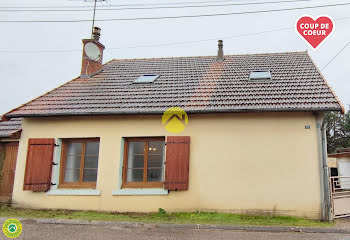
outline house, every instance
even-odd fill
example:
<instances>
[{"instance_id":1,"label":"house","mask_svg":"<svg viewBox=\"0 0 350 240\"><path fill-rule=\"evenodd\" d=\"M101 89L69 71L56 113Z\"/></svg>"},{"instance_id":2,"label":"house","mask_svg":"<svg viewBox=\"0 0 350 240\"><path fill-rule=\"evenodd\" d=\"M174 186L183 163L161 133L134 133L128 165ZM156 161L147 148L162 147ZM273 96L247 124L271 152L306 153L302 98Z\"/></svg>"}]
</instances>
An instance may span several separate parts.
<instances>
[{"instance_id":1,"label":"house","mask_svg":"<svg viewBox=\"0 0 350 240\"><path fill-rule=\"evenodd\" d=\"M332 162L333 162L333 166L330 166L332 171L335 173L330 175L337 177L335 178L340 181L336 183L339 186L335 186L345 190L350 190L350 148L342 148L344 149L340 149L337 153L329 154L328 156L328 160Z\"/></svg>"},{"instance_id":2,"label":"house","mask_svg":"<svg viewBox=\"0 0 350 240\"><path fill-rule=\"evenodd\" d=\"M18 148L19 140L21 133L21 118L14 118L8 121L0 121L0 202L7 202L11 200L12 193L14 181L16 163Z\"/></svg>"},{"instance_id":3,"label":"house","mask_svg":"<svg viewBox=\"0 0 350 240\"><path fill-rule=\"evenodd\" d=\"M341 176L346 176L350 177L350 148L342 148L344 149L340 149L337 153L330 154L328 155L329 159L335 159L335 164L334 168L337 168L338 174L335 174Z\"/></svg>"},{"instance_id":4,"label":"house","mask_svg":"<svg viewBox=\"0 0 350 240\"><path fill-rule=\"evenodd\" d=\"M342 106L322 75L306 52L235 55L224 55L222 42L219 41L218 56L136 59L116 59L103 64L104 45L99 41L99 29L95 28L93 39L84 39L81 75L65 84L5 114L5 119L22 118L23 133L20 140L13 197L13 204L18 207L33 208L92 210L127 212L150 212L162 208L168 211L218 211L238 213L268 213L326 219L330 212L328 180L323 164L327 161L322 123L324 111L343 111ZM162 123L163 112L172 107L182 108L187 114L180 114L173 120L186 118L182 124L187 124L183 131L176 133L167 130Z\"/></svg>"},{"instance_id":5,"label":"house","mask_svg":"<svg viewBox=\"0 0 350 240\"><path fill-rule=\"evenodd\" d=\"M333 211L334 218L349 217L350 215L350 191L349 193L350 187L350 148L344 148L334 153L328 155L328 166L330 170L331 199Z\"/></svg>"}]
</instances>

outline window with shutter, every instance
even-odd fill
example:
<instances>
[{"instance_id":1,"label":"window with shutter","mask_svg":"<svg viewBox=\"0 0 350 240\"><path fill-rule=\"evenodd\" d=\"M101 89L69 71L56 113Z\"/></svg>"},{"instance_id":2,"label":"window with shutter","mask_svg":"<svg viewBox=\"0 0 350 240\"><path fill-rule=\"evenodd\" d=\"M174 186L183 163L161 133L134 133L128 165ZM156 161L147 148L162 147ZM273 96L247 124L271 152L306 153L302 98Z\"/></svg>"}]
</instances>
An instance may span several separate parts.
<instances>
[{"instance_id":1,"label":"window with shutter","mask_svg":"<svg viewBox=\"0 0 350 240\"><path fill-rule=\"evenodd\" d=\"M27 158L25 174L23 190L40 191L46 191L50 189L51 183L51 175L52 169L54 148L55 144L55 140L50 138L50 139L39 138L37 139L29 139L28 146Z\"/></svg>"},{"instance_id":2,"label":"window with shutter","mask_svg":"<svg viewBox=\"0 0 350 240\"><path fill-rule=\"evenodd\" d=\"M165 177L164 188L168 190L188 190L189 174L189 164L190 142L190 136L168 136L166 144L166 158Z\"/></svg>"},{"instance_id":3,"label":"window with shutter","mask_svg":"<svg viewBox=\"0 0 350 240\"><path fill-rule=\"evenodd\" d=\"M125 141L124 157L123 172L123 181L122 188L159 188L163 187L164 175L163 167L164 163L165 148L164 137L138 137L133 138L126 138Z\"/></svg>"}]
</instances>

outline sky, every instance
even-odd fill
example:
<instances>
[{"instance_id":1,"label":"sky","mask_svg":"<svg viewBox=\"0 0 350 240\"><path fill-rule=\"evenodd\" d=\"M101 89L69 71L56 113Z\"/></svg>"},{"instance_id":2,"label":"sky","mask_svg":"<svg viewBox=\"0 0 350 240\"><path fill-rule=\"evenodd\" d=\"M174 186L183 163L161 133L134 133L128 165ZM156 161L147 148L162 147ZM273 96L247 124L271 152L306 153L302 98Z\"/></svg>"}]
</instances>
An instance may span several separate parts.
<instances>
[{"instance_id":1,"label":"sky","mask_svg":"<svg viewBox=\"0 0 350 240\"><path fill-rule=\"evenodd\" d=\"M301 51L307 51L320 69L328 82L345 107L349 110L350 98L350 68L349 64L350 44L345 47L350 40L350 0L300 0L292 2L285 0L176 0L169 1L151 0L146 1L136 0L109 0L96 4L101 8L153 8L151 9L97 10L95 26L101 27L101 42L106 46L103 62L113 59L217 55L217 39L224 39L224 54L238 54ZM23 22L17 23L1 21L26 20L92 20L93 11L69 11L49 12L17 11L29 7L39 7L34 9L65 10L89 9L94 3L81 0L0 0L0 71L0 111L1 115L43 94L80 75L82 52L82 39L90 38L92 22L51 22L47 23ZM305 13L316 17L325 13L335 19L335 31L317 51L313 51L296 33L294 26L296 19ZM207 17L143 20L97 21L103 19L114 19L212 14L261 11L266 10L309 7L348 2L349 5L270 12ZM173 6L223 5L236 4L236 5L194 8L192 7L167 9L158 7ZM246 4L252 2L265 4Z\"/></svg>"}]
</instances>

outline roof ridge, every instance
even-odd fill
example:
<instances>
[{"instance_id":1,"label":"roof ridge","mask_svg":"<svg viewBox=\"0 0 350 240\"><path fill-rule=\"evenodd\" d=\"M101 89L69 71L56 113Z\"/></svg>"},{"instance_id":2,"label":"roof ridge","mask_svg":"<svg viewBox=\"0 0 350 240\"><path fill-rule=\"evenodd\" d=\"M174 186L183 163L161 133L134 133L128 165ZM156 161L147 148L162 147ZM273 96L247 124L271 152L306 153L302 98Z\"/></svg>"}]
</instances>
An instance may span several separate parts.
<instances>
[{"instance_id":1,"label":"roof ridge","mask_svg":"<svg viewBox=\"0 0 350 240\"><path fill-rule=\"evenodd\" d=\"M161 59L170 59L189 58L199 58L218 57L215 55L208 55L204 56L187 56L169 57L163 57L137 58L128 58L118 59L114 58L110 60L104 64L103 65L116 61L136 60L142 60ZM280 52L276 52L260 53L255 53L237 54L232 54L224 55L226 58L226 56L230 57L239 56L245 56L250 55L254 56L259 55L267 55L286 54L306 54L307 51L306 50L304 51Z\"/></svg>"}]
</instances>

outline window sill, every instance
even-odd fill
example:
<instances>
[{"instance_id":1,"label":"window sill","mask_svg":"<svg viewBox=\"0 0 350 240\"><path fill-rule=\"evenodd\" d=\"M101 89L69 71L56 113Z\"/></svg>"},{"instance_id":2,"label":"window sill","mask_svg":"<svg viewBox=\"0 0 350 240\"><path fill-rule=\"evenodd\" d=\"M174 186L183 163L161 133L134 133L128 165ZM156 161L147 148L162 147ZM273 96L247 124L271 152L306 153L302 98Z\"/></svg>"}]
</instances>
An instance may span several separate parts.
<instances>
[{"instance_id":1,"label":"window sill","mask_svg":"<svg viewBox=\"0 0 350 240\"><path fill-rule=\"evenodd\" d=\"M99 196L101 195L101 191L96 189L52 189L45 193L48 195L54 195L71 196Z\"/></svg>"},{"instance_id":2,"label":"window sill","mask_svg":"<svg viewBox=\"0 0 350 240\"><path fill-rule=\"evenodd\" d=\"M159 189L163 189L164 183L162 182L152 182L142 183L134 182L130 182L129 183L125 183L120 187L124 189L124 188L129 189L133 188L140 189L148 188Z\"/></svg>"},{"instance_id":3,"label":"window sill","mask_svg":"<svg viewBox=\"0 0 350 240\"><path fill-rule=\"evenodd\" d=\"M80 184L72 183L65 183L58 185L58 189L96 189L96 183L84 183Z\"/></svg>"},{"instance_id":4,"label":"window sill","mask_svg":"<svg viewBox=\"0 0 350 240\"><path fill-rule=\"evenodd\" d=\"M113 190L112 193L113 196L125 196L142 195L168 195L168 190L166 190L162 188L125 188L121 189Z\"/></svg>"}]
</instances>

